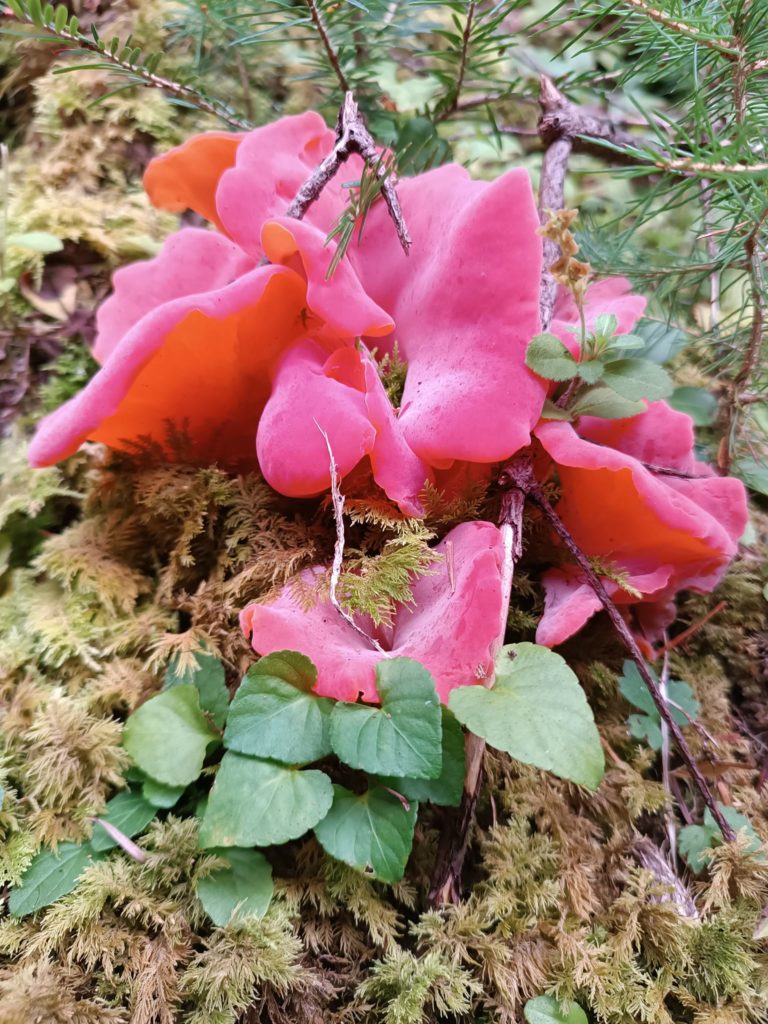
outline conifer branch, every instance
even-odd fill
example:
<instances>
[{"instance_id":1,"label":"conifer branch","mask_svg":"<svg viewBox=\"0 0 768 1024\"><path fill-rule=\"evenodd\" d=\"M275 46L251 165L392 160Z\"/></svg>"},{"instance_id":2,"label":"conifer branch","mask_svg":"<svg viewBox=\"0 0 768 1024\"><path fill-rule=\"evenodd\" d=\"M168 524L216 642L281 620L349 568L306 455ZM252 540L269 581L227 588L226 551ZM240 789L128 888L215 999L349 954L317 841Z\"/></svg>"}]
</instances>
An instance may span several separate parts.
<instances>
[{"instance_id":1,"label":"conifer branch","mask_svg":"<svg viewBox=\"0 0 768 1024\"><path fill-rule=\"evenodd\" d=\"M714 38L701 33L698 29L653 7L644 0L623 0L630 6L639 11L652 20L678 34L686 37L699 44L715 51L730 59L735 60L739 59L741 55L741 50L732 44L730 40L722 38Z\"/></svg>"},{"instance_id":2,"label":"conifer branch","mask_svg":"<svg viewBox=\"0 0 768 1024\"><path fill-rule=\"evenodd\" d=\"M435 117L437 121L445 120L459 109L459 102L464 83L468 63L471 38L476 7L476 0L468 0L465 26L462 35L462 41L456 79L450 104Z\"/></svg>"},{"instance_id":3,"label":"conifer branch","mask_svg":"<svg viewBox=\"0 0 768 1024\"><path fill-rule=\"evenodd\" d=\"M330 64L339 82L342 91L347 94L350 90L351 86L341 66L338 54L332 44L325 20L319 7L317 0L306 0L312 21L319 35Z\"/></svg>"},{"instance_id":4,"label":"conifer branch","mask_svg":"<svg viewBox=\"0 0 768 1024\"><path fill-rule=\"evenodd\" d=\"M360 155L372 172L378 177L382 194L402 247L407 255L412 242L402 212L389 168L382 163L375 143L366 126L353 94L347 91L339 112L336 128L336 142L331 152L318 166L300 188L286 211L286 216L301 219L352 152Z\"/></svg>"},{"instance_id":5,"label":"conifer branch","mask_svg":"<svg viewBox=\"0 0 768 1024\"><path fill-rule=\"evenodd\" d=\"M96 34L91 38L78 31L76 17L61 27L51 21L37 20L21 3L5 3L0 13L9 14L19 22L33 26L49 34L51 41L58 39L74 50L84 50L99 57L102 63L85 65L89 68L108 70L113 69L140 79L136 84L156 88L205 113L213 115L234 129L246 131L254 127L250 123L234 115L223 102L211 99L192 87L161 76L149 67L136 62L141 50L128 46L109 46ZM156 63L160 55L151 55Z\"/></svg>"}]
</instances>

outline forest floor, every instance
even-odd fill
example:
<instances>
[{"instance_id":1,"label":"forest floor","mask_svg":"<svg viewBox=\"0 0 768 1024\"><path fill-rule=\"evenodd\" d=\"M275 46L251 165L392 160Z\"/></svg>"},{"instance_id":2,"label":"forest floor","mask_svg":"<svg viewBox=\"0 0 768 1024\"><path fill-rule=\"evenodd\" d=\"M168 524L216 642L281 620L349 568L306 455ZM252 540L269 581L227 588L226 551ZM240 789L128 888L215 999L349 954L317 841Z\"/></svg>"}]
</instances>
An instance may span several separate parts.
<instances>
[{"instance_id":1,"label":"forest floor","mask_svg":"<svg viewBox=\"0 0 768 1024\"><path fill-rule=\"evenodd\" d=\"M436 911L427 906L430 876L448 809L424 808L406 875L396 886L373 882L328 857L312 837L269 853L277 889L266 916L216 928L199 906L194 887L206 860L198 849L194 796L158 813L140 838L144 864L117 849L90 867L67 896L27 917L0 916L0 1024L232 1024L236 1021L305 1024L522 1021L525 1002L545 993L565 1002L551 1023L581 1024L569 1000L600 1024L755 1024L768 1018L768 862L759 845L768 842L768 659L764 496L751 494L751 524L728 576L713 595L684 594L658 670L687 683L698 706L685 737L719 801L745 827L735 845L722 844L714 828L696 838L712 855L699 861L677 845L683 827L705 821L702 802L684 765L673 756L669 772L619 685L625 654L602 615L560 649L587 692L606 755L606 777L595 794L490 751L459 903ZM333 526L318 519L319 501L304 503L300 515L255 475L164 465L89 445L56 469L31 470L25 452L35 423L93 375L94 312L117 266L154 254L179 217L152 209L139 184L150 156L220 123L212 114L171 105L159 89L118 90L103 68L56 75L60 54L44 42L9 37L0 44L1 110L8 142L6 233L41 233L31 248L4 244L0 317L0 873L4 895L17 884L39 846L79 842L124 782L129 760L120 742L124 718L159 688L169 658L206 643L222 659L231 691L255 656L236 625L239 608L333 551ZM294 73L302 58L287 45L243 103L243 75L211 76L218 95L236 95L255 123L333 102L312 80ZM722 387L701 357L700 342L711 307L693 290L688 321L672 328L655 312L677 385L696 392L701 451L716 451L718 435L705 395ZM140 0L130 5L88 5L103 33L129 34L167 51L177 73L190 61L190 43L168 31L168 16L191 17L186 6ZM458 160L491 177L514 158L537 173L536 105L523 102L527 127L490 145L487 128L460 121L446 133ZM568 186L570 200L588 211L623 205L636 185L596 173L595 155L585 154ZM543 602L533 543L516 576L507 640L531 641ZM643 244L663 248L676 233L696 234L689 209L671 210L643 234Z\"/></svg>"}]
</instances>

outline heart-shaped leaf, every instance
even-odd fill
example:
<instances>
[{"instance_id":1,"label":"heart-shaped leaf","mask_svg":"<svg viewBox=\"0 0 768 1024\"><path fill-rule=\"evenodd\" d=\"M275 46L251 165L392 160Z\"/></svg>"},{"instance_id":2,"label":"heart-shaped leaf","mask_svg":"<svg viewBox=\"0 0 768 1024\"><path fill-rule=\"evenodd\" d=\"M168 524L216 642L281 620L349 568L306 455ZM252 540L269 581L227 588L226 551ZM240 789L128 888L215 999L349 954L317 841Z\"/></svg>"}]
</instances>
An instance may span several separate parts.
<instances>
[{"instance_id":1,"label":"heart-shaped leaf","mask_svg":"<svg viewBox=\"0 0 768 1024\"><path fill-rule=\"evenodd\" d=\"M200 709L198 690L192 684L183 684L164 691L141 705L127 720L123 735L123 745L137 766L147 775L161 783L171 786L187 785L199 777L208 744L219 737Z\"/></svg>"},{"instance_id":2,"label":"heart-shaped leaf","mask_svg":"<svg viewBox=\"0 0 768 1024\"><path fill-rule=\"evenodd\" d=\"M460 687L451 692L449 706L460 723L497 749L505 751L518 760L552 772L564 778L593 789L599 785L604 771L603 751L590 707L575 675L561 656L531 642L505 646L497 657L495 683L491 690L479 685Z\"/></svg>"},{"instance_id":3,"label":"heart-shaped leaf","mask_svg":"<svg viewBox=\"0 0 768 1024\"><path fill-rule=\"evenodd\" d=\"M142 788L142 794L145 800L157 808L169 808L174 806L178 801L185 790L187 786L168 786L158 782L146 776L143 781Z\"/></svg>"},{"instance_id":4,"label":"heart-shaped leaf","mask_svg":"<svg viewBox=\"0 0 768 1024\"><path fill-rule=\"evenodd\" d=\"M316 678L316 669L310 660L301 654L288 651L266 656L249 669L233 699L224 736L224 742L228 749L289 764L300 764L315 761L330 753L329 721L334 701L316 696L312 691Z\"/></svg>"},{"instance_id":5,"label":"heart-shaped leaf","mask_svg":"<svg viewBox=\"0 0 768 1024\"><path fill-rule=\"evenodd\" d=\"M442 707L442 768L440 776L434 780L416 779L401 777L380 777L381 784L397 792L409 800L415 800L443 806L458 806L461 800L464 782L465 759L464 752L464 735L460 725L446 706Z\"/></svg>"},{"instance_id":6,"label":"heart-shaped leaf","mask_svg":"<svg viewBox=\"0 0 768 1024\"><path fill-rule=\"evenodd\" d=\"M217 727L222 728L226 722L229 703L229 694L226 684L224 666L214 655L204 651L195 653L194 658L197 667L185 672L181 670L179 658L174 658L168 666L165 676L165 690L181 685L192 684L198 689L201 708L209 713Z\"/></svg>"},{"instance_id":7,"label":"heart-shaped leaf","mask_svg":"<svg viewBox=\"0 0 768 1024\"><path fill-rule=\"evenodd\" d=\"M264 855L254 850L230 848L226 849L213 849L208 852L221 856L228 865L197 881L197 894L204 909L215 925L222 927L227 925L233 918L238 920L248 917L261 917L266 913L273 894L272 869Z\"/></svg>"},{"instance_id":8,"label":"heart-shaped leaf","mask_svg":"<svg viewBox=\"0 0 768 1024\"><path fill-rule=\"evenodd\" d=\"M417 662L407 658L395 658L381 661L377 666L377 689L382 707L342 702L335 704L330 721L330 737L333 750L344 763L372 774L434 779L439 777L442 764L442 733L440 705L433 678L427 670Z\"/></svg>"},{"instance_id":9,"label":"heart-shaped leaf","mask_svg":"<svg viewBox=\"0 0 768 1024\"><path fill-rule=\"evenodd\" d=\"M527 1024L588 1024L588 1020L585 1012L577 1003L566 1004L569 1008L564 1012L559 1001L549 996L540 996L528 1001L524 1008L524 1014Z\"/></svg>"},{"instance_id":10,"label":"heart-shaped leaf","mask_svg":"<svg viewBox=\"0 0 768 1024\"><path fill-rule=\"evenodd\" d=\"M223 758L209 797L200 830L200 844L203 848L238 846L265 846L282 843L297 838L313 827L325 816L333 801L333 791L330 779L321 771L296 769L228 751Z\"/></svg>"},{"instance_id":11,"label":"heart-shaped leaf","mask_svg":"<svg viewBox=\"0 0 768 1024\"><path fill-rule=\"evenodd\" d=\"M397 797L376 786L359 796L338 785L334 785L333 806L326 816L315 828L315 834L323 847L331 856L378 880L394 883L402 878L411 848L418 806L414 801L407 810Z\"/></svg>"}]
</instances>

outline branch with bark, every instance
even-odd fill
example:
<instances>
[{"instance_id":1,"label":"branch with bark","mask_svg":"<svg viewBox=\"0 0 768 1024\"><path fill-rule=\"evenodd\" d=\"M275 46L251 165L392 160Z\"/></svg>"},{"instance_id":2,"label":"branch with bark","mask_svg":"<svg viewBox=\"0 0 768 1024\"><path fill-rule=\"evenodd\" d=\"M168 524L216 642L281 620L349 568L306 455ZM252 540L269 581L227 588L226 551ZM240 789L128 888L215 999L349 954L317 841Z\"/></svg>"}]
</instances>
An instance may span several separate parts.
<instances>
[{"instance_id":1,"label":"branch with bark","mask_svg":"<svg viewBox=\"0 0 768 1024\"><path fill-rule=\"evenodd\" d=\"M382 161L374 140L367 128L354 96L351 92L347 92L339 112L336 128L336 142L332 150L300 188L286 211L286 216L301 220L342 165L354 152L362 157L369 169L378 177L382 194L402 247L407 255L412 243L396 192L394 175Z\"/></svg>"}]
</instances>

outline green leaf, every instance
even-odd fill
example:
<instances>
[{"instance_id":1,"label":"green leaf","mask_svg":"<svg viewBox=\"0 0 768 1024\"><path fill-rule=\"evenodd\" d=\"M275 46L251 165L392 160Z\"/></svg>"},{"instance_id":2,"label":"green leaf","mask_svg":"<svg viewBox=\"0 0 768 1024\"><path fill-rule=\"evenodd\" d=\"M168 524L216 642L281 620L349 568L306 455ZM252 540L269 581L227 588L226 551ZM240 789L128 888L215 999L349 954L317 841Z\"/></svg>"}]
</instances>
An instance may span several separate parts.
<instances>
[{"instance_id":1,"label":"green leaf","mask_svg":"<svg viewBox=\"0 0 768 1024\"><path fill-rule=\"evenodd\" d=\"M645 399L652 401L666 398L674 391L671 379L665 370L657 364L647 359L632 357L617 359L606 363L602 379L604 385L608 386L624 398L634 401Z\"/></svg>"},{"instance_id":2,"label":"green leaf","mask_svg":"<svg viewBox=\"0 0 768 1024\"><path fill-rule=\"evenodd\" d=\"M612 314L601 314L595 319L594 333L596 337L608 339L612 339L618 327L618 320L616 316Z\"/></svg>"},{"instance_id":3,"label":"green leaf","mask_svg":"<svg viewBox=\"0 0 768 1024\"><path fill-rule=\"evenodd\" d=\"M670 407L689 415L696 426L705 427L713 424L717 414L717 399L708 391L702 388L694 387L676 387L668 400Z\"/></svg>"},{"instance_id":4,"label":"green leaf","mask_svg":"<svg viewBox=\"0 0 768 1024\"><path fill-rule=\"evenodd\" d=\"M102 855L93 850L91 844L60 843L56 853L46 848L36 855L25 872L20 885L11 892L8 907L13 916L22 917L49 905L72 890L85 869L94 861L101 859Z\"/></svg>"},{"instance_id":5,"label":"green leaf","mask_svg":"<svg viewBox=\"0 0 768 1024\"><path fill-rule=\"evenodd\" d=\"M718 845L717 837L712 834L711 830L701 825L687 825L680 829L678 837L678 848L680 853L686 860L691 870L698 874L705 868L710 858L708 851L714 846Z\"/></svg>"},{"instance_id":6,"label":"green leaf","mask_svg":"<svg viewBox=\"0 0 768 1024\"><path fill-rule=\"evenodd\" d=\"M229 694L226 684L224 667L216 657L206 652L196 652L194 657L198 667L190 671L182 672L179 668L179 658L173 658L166 671L164 688L168 689L181 685L193 684L198 690L201 708L209 713L217 727L222 728L226 722L229 705Z\"/></svg>"},{"instance_id":7,"label":"green leaf","mask_svg":"<svg viewBox=\"0 0 768 1024\"><path fill-rule=\"evenodd\" d=\"M135 763L143 772L159 782L172 786L188 785L198 777L202 768L208 744L219 737L200 710L198 690L192 685L187 683L162 692L141 705L126 721L123 736L123 745Z\"/></svg>"},{"instance_id":8,"label":"green leaf","mask_svg":"<svg viewBox=\"0 0 768 1024\"><path fill-rule=\"evenodd\" d=\"M414 828L418 809L417 803L412 803L409 810L393 795L375 786L359 797L338 784L334 786L333 804L327 815L315 828L315 835L327 853L373 878L390 883L398 882L403 876L412 845Z\"/></svg>"},{"instance_id":9,"label":"green leaf","mask_svg":"<svg viewBox=\"0 0 768 1024\"><path fill-rule=\"evenodd\" d=\"M646 743L655 751L659 751L663 743L663 737L660 725L660 720L655 720L647 714L632 714L626 719L630 734L633 738Z\"/></svg>"},{"instance_id":10,"label":"green leaf","mask_svg":"<svg viewBox=\"0 0 768 1024\"><path fill-rule=\"evenodd\" d=\"M545 333L534 336L531 340L526 351L526 366L545 379L556 381L564 381L572 379L577 373L578 366L574 358L564 344L554 334Z\"/></svg>"},{"instance_id":11,"label":"green leaf","mask_svg":"<svg viewBox=\"0 0 768 1024\"><path fill-rule=\"evenodd\" d=\"M372 774L434 779L439 777L442 765L442 730L440 704L432 675L417 662L407 658L394 658L379 662L376 669L378 692L382 707L339 702L334 706L330 721L330 736L333 750L344 763Z\"/></svg>"},{"instance_id":12,"label":"green leaf","mask_svg":"<svg viewBox=\"0 0 768 1024\"><path fill-rule=\"evenodd\" d=\"M645 344L644 357L658 364L662 364L667 362L685 347L687 340L684 332L665 323L646 320L641 322L635 329L635 333L644 339Z\"/></svg>"},{"instance_id":13,"label":"green leaf","mask_svg":"<svg viewBox=\"0 0 768 1024\"><path fill-rule=\"evenodd\" d=\"M660 750L662 745L661 718L651 695L641 676L637 667L633 661L627 659L623 665L623 673L619 681L619 690L626 700L645 714L631 715L628 720L630 732L634 738L647 741L653 750ZM699 715L700 707L689 685L683 681L671 680L667 686L667 696L670 702L669 708L671 716L680 726L686 726ZM658 679L654 671L648 666L649 671L658 684Z\"/></svg>"},{"instance_id":14,"label":"green leaf","mask_svg":"<svg viewBox=\"0 0 768 1024\"><path fill-rule=\"evenodd\" d=\"M408 800L431 803L442 806L459 806L463 792L465 763L464 752L464 738L462 730L452 713L444 706L442 710L442 768L440 776L435 780L413 779L402 777L383 777L379 780L381 784L401 794Z\"/></svg>"},{"instance_id":15,"label":"green leaf","mask_svg":"<svg viewBox=\"0 0 768 1024\"><path fill-rule=\"evenodd\" d=\"M227 860L228 867L217 870L197 882L197 894L204 909L215 925L223 928L234 918L238 920L248 917L260 918L267 912L274 890L271 865L262 854L253 849L210 849L209 851Z\"/></svg>"},{"instance_id":16,"label":"green leaf","mask_svg":"<svg viewBox=\"0 0 768 1024\"><path fill-rule=\"evenodd\" d=\"M749 488L758 493L768 496L768 465L750 456L746 456L739 459L734 463L733 470L734 475L740 478Z\"/></svg>"},{"instance_id":17,"label":"green leaf","mask_svg":"<svg viewBox=\"0 0 768 1024\"><path fill-rule=\"evenodd\" d=\"M59 252L63 249L63 243L61 239L47 232L41 231L32 231L23 233L13 233L8 235L6 241L8 245L44 254Z\"/></svg>"},{"instance_id":18,"label":"green leaf","mask_svg":"<svg viewBox=\"0 0 768 1024\"><path fill-rule=\"evenodd\" d=\"M223 758L208 800L200 831L200 845L204 848L223 846L265 846L282 843L297 838L316 825L326 814L332 803L333 793L331 781L323 772L315 770L302 771L228 751Z\"/></svg>"},{"instance_id":19,"label":"green leaf","mask_svg":"<svg viewBox=\"0 0 768 1024\"><path fill-rule=\"evenodd\" d=\"M505 751L518 760L546 770L592 789L597 788L603 776L604 760L602 748L591 710L575 675L562 657L546 648L530 643L506 645L497 657L495 685L490 689L477 685L460 687L450 692L449 707L464 726L497 749Z\"/></svg>"},{"instance_id":20,"label":"green leaf","mask_svg":"<svg viewBox=\"0 0 768 1024\"><path fill-rule=\"evenodd\" d=\"M588 384L594 384L603 376L605 365L601 360L595 359L578 362L578 376Z\"/></svg>"},{"instance_id":21,"label":"green leaf","mask_svg":"<svg viewBox=\"0 0 768 1024\"><path fill-rule=\"evenodd\" d=\"M706 809L702 825L687 825L680 830L678 837L678 847L680 852L686 859L691 869L696 873L702 872L711 858L709 852L713 848L721 845L723 841L721 832L710 810ZM766 859L761 854L763 845L748 818L734 808L718 802L718 806L726 821L736 833L745 832L750 841L747 847L747 852L760 855L754 858L762 863Z\"/></svg>"},{"instance_id":22,"label":"green leaf","mask_svg":"<svg viewBox=\"0 0 768 1024\"><path fill-rule=\"evenodd\" d=\"M334 705L333 700L316 696L311 690L317 679L316 669L309 659L295 652L282 652L264 657L249 669L233 699L224 736L224 743L227 748L238 752L291 764L309 763L331 754L329 722Z\"/></svg>"},{"instance_id":23,"label":"green leaf","mask_svg":"<svg viewBox=\"0 0 768 1024\"><path fill-rule=\"evenodd\" d=\"M609 419L629 418L645 411L646 407L644 403L637 401L630 401L620 396L608 386L599 385L589 389L579 396L570 409L571 415L586 415Z\"/></svg>"},{"instance_id":24,"label":"green leaf","mask_svg":"<svg viewBox=\"0 0 768 1024\"><path fill-rule=\"evenodd\" d=\"M634 334L617 335L609 339L610 350L612 353L618 351L622 352L631 350L646 349L646 341L641 337Z\"/></svg>"},{"instance_id":25,"label":"green leaf","mask_svg":"<svg viewBox=\"0 0 768 1024\"><path fill-rule=\"evenodd\" d=\"M136 792L126 791L119 794L107 803L106 813L100 817L116 828L126 836L131 837L143 831L156 814L158 809ZM94 824L91 845L96 851L104 851L119 845L100 825L97 820Z\"/></svg>"},{"instance_id":26,"label":"green leaf","mask_svg":"<svg viewBox=\"0 0 768 1024\"><path fill-rule=\"evenodd\" d=\"M527 1024L588 1024L588 1019L584 1010L577 1004L572 1002L563 1004L559 1001L549 996L540 996L528 1001L524 1008L524 1016ZM560 1008L565 1005L570 1008L565 1012Z\"/></svg>"},{"instance_id":27,"label":"green leaf","mask_svg":"<svg viewBox=\"0 0 768 1024\"><path fill-rule=\"evenodd\" d=\"M146 777L143 781L142 790L142 794L145 800L157 808L169 808L174 806L178 801L185 790L187 786L170 786L162 784L153 779Z\"/></svg>"}]
</instances>

